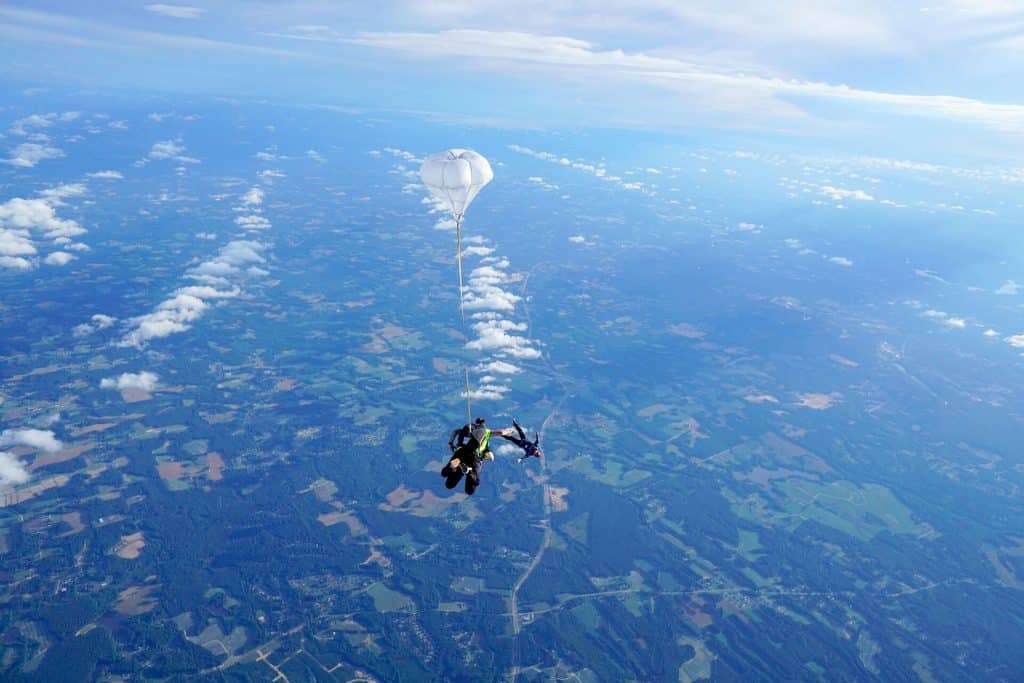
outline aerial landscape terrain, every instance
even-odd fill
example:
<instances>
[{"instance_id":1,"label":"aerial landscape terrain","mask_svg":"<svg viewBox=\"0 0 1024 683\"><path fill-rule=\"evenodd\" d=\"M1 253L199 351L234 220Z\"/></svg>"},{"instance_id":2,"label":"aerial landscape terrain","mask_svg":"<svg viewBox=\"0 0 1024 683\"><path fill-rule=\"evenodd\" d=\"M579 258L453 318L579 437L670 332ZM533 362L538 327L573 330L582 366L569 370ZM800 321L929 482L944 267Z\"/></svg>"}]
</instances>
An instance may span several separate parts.
<instances>
[{"instance_id":1,"label":"aerial landscape terrain","mask_svg":"<svg viewBox=\"0 0 1024 683\"><path fill-rule=\"evenodd\" d=\"M652 125L537 125L395 107L341 106L302 100L104 82L55 85L0 72L0 506L0 680L11 681L223 680L228 681L680 681L825 680L1016 681L1024 676L1024 170L993 157L910 161L806 136L789 145L759 129L667 133ZM448 433L466 422L466 369L473 415L540 435L544 456L536 460L498 439L475 495L443 487ZM461 314L455 223L420 181L420 165L430 153L464 146L486 156L495 174L461 222L465 318ZM93 19L54 20L44 11L5 8L5 31L103 33ZM1024 113L996 129L1019 143ZM149 13L191 22L182 6ZM65 39L60 49L105 51Z\"/></svg>"}]
</instances>

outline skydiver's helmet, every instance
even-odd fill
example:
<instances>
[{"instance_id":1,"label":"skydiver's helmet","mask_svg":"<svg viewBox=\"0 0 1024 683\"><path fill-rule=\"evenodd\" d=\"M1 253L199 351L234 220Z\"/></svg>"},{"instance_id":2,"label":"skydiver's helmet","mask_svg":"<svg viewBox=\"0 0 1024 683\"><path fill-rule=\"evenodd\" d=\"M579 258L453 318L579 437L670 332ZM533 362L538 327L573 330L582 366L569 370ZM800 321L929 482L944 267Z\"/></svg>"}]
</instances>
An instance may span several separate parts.
<instances>
[{"instance_id":1,"label":"skydiver's helmet","mask_svg":"<svg viewBox=\"0 0 1024 683\"><path fill-rule=\"evenodd\" d=\"M484 418L476 418L470 430L470 435L474 441L478 444L482 443L485 436L486 436L487 430L486 424Z\"/></svg>"}]
</instances>

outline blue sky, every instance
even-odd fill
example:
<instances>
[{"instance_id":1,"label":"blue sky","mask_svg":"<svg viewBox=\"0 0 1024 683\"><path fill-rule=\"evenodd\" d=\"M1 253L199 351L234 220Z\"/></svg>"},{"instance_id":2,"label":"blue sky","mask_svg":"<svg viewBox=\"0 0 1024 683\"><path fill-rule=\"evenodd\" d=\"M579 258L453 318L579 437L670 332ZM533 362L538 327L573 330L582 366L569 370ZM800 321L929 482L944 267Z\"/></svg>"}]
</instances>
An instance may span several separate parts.
<instances>
[{"instance_id":1,"label":"blue sky","mask_svg":"<svg viewBox=\"0 0 1024 683\"><path fill-rule=\"evenodd\" d=\"M516 3L460 0L359 2L222 0L184 3L39 1L0 4L1 78L25 88L144 90L199 93L427 114L512 127L551 128L635 128L683 134L755 134L805 148L911 156L941 163L971 156L1013 162L1024 150L1024 0L937 0L933 2L803 2L623 0L586 4L561 0L526 0Z\"/></svg>"}]
</instances>

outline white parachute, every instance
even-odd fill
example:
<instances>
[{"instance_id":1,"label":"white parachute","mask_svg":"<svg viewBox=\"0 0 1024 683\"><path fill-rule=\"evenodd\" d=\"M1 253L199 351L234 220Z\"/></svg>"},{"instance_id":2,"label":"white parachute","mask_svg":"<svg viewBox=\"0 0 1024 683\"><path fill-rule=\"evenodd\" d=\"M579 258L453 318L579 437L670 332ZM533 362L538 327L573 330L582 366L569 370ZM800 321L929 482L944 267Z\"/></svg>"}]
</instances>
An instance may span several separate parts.
<instances>
[{"instance_id":1,"label":"white parachute","mask_svg":"<svg viewBox=\"0 0 1024 683\"><path fill-rule=\"evenodd\" d=\"M463 284L461 257L461 227L462 219L469 206L483 187L493 179L493 172L487 159L473 150L459 149L451 149L427 157L420 168L420 176L422 181L432 195L450 211L456 223L457 237L457 256L459 280L460 308L464 319Z\"/></svg>"}]
</instances>

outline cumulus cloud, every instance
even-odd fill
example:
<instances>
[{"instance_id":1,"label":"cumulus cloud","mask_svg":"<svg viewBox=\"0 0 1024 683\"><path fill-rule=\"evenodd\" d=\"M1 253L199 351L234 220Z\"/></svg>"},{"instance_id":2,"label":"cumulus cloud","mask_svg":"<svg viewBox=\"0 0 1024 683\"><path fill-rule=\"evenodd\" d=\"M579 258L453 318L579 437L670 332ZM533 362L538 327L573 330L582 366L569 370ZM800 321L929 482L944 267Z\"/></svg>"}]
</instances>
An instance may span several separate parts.
<instances>
[{"instance_id":1,"label":"cumulus cloud","mask_svg":"<svg viewBox=\"0 0 1024 683\"><path fill-rule=\"evenodd\" d=\"M1024 333L1020 334L1005 337L1004 339L1009 345L1015 348L1024 348Z\"/></svg>"},{"instance_id":2,"label":"cumulus cloud","mask_svg":"<svg viewBox=\"0 0 1024 683\"><path fill-rule=\"evenodd\" d=\"M1009 280L996 290L996 294L1001 295L1017 295L1021 290L1021 285L1012 280Z\"/></svg>"},{"instance_id":3,"label":"cumulus cloud","mask_svg":"<svg viewBox=\"0 0 1024 683\"><path fill-rule=\"evenodd\" d=\"M243 195L241 199L244 206L249 207L259 207L263 202L265 195L264 191L261 188L253 187Z\"/></svg>"},{"instance_id":4,"label":"cumulus cloud","mask_svg":"<svg viewBox=\"0 0 1024 683\"><path fill-rule=\"evenodd\" d=\"M920 314L923 316L932 319L946 326L958 329L964 329L967 325L966 319L950 315L946 312L934 309L927 309Z\"/></svg>"},{"instance_id":5,"label":"cumulus cloud","mask_svg":"<svg viewBox=\"0 0 1024 683\"><path fill-rule=\"evenodd\" d=\"M0 433L0 447L23 446L47 452L56 452L61 450L64 446L51 430L27 429L7 429Z\"/></svg>"},{"instance_id":6,"label":"cumulus cloud","mask_svg":"<svg viewBox=\"0 0 1024 683\"><path fill-rule=\"evenodd\" d=\"M225 245L215 257L189 270L185 276L205 284L180 287L151 312L128 320L129 330L118 346L145 347L149 341L186 331L201 317L210 306L209 300L236 298L242 291L236 284L225 290L219 287L229 286L229 278L239 279L247 266L266 261L260 252L266 247L262 243L245 240L236 240Z\"/></svg>"},{"instance_id":7,"label":"cumulus cloud","mask_svg":"<svg viewBox=\"0 0 1024 683\"><path fill-rule=\"evenodd\" d=\"M517 374L523 371L519 367L505 361L499 360L495 360L477 366L477 371L483 373L506 374Z\"/></svg>"},{"instance_id":8,"label":"cumulus cloud","mask_svg":"<svg viewBox=\"0 0 1024 683\"><path fill-rule=\"evenodd\" d=\"M851 199L861 201L873 201L875 197L862 190L849 190L825 185L820 188L821 193L831 199L838 201L842 201L847 199Z\"/></svg>"},{"instance_id":9,"label":"cumulus cloud","mask_svg":"<svg viewBox=\"0 0 1024 683\"><path fill-rule=\"evenodd\" d=\"M469 276L465 300L465 310L486 310L512 312L520 297L497 286L508 281L508 274L498 268L508 262L482 266L472 270Z\"/></svg>"},{"instance_id":10,"label":"cumulus cloud","mask_svg":"<svg viewBox=\"0 0 1024 683\"><path fill-rule=\"evenodd\" d=\"M185 151L185 147L172 140L162 141L153 144L148 156L154 159L170 159L175 157Z\"/></svg>"},{"instance_id":11,"label":"cumulus cloud","mask_svg":"<svg viewBox=\"0 0 1024 683\"><path fill-rule=\"evenodd\" d=\"M147 156L148 159L157 160L172 160L181 163L199 163L198 159L183 155L186 150L184 145L180 144L180 140L168 140L155 142Z\"/></svg>"},{"instance_id":12,"label":"cumulus cloud","mask_svg":"<svg viewBox=\"0 0 1024 683\"><path fill-rule=\"evenodd\" d=\"M57 115L53 113L48 114L34 114L15 120L12 124L9 132L14 135L25 136L30 134L33 129L50 128L56 119Z\"/></svg>"},{"instance_id":13,"label":"cumulus cloud","mask_svg":"<svg viewBox=\"0 0 1024 683\"><path fill-rule=\"evenodd\" d=\"M327 162L325 158L315 150L311 149L306 152L307 157L319 163Z\"/></svg>"},{"instance_id":14,"label":"cumulus cloud","mask_svg":"<svg viewBox=\"0 0 1024 683\"><path fill-rule=\"evenodd\" d=\"M159 379L158 375L152 372L147 371L143 371L138 373L124 373L115 378L105 378L101 380L100 387L104 389L129 390L133 389L148 392L152 392L157 388Z\"/></svg>"},{"instance_id":15,"label":"cumulus cloud","mask_svg":"<svg viewBox=\"0 0 1024 683\"><path fill-rule=\"evenodd\" d=\"M30 473L23 463L11 453L0 451L0 487L19 485L28 481L30 477Z\"/></svg>"},{"instance_id":16,"label":"cumulus cloud","mask_svg":"<svg viewBox=\"0 0 1024 683\"><path fill-rule=\"evenodd\" d=\"M492 384L484 384L473 389L469 393L469 397L473 400L502 400L506 393L510 391L510 387ZM461 393L465 397L465 391Z\"/></svg>"},{"instance_id":17,"label":"cumulus cloud","mask_svg":"<svg viewBox=\"0 0 1024 683\"><path fill-rule=\"evenodd\" d=\"M75 258L72 254L62 251L56 251L58 252L53 252L46 256L43 262L48 265L61 266L65 265Z\"/></svg>"},{"instance_id":18,"label":"cumulus cloud","mask_svg":"<svg viewBox=\"0 0 1024 683\"><path fill-rule=\"evenodd\" d=\"M34 266L34 262L22 257L0 256L0 267L16 270L31 270Z\"/></svg>"},{"instance_id":19,"label":"cumulus cloud","mask_svg":"<svg viewBox=\"0 0 1024 683\"><path fill-rule=\"evenodd\" d=\"M0 163L22 168L31 168L37 165L40 161L63 157L65 152L47 143L27 142L18 145L11 150L10 155L7 159L0 159Z\"/></svg>"},{"instance_id":20,"label":"cumulus cloud","mask_svg":"<svg viewBox=\"0 0 1024 683\"><path fill-rule=\"evenodd\" d=\"M526 330L526 324L504 320L485 320L473 324L472 327L478 337L464 345L469 349L496 353L522 359L535 359L540 357L540 352L531 346L531 342L526 338L512 333Z\"/></svg>"},{"instance_id":21,"label":"cumulus cloud","mask_svg":"<svg viewBox=\"0 0 1024 683\"><path fill-rule=\"evenodd\" d=\"M249 230L265 230L272 227L271 222L266 218L260 215L253 214L235 217L235 224L244 229Z\"/></svg>"},{"instance_id":22,"label":"cumulus cloud","mask_svg":"<svg viewBox=\"0 0 1024 683\"><path fill-rule=\"evenodd\" d=\"M837 265L846 267L850 267L853 265L853 261L845 257L839 256L833 256L828 258L828 261Z\"/></svg>"},{"instance_id":23,"label":"cumulus cloud","mask_svg":"<svg viewBox=\"0 0 1024 683\"><path fill-rule=\"evenodd\" d=\"M89 173L88 172L87 177L95 179L118 180L125 178L121 172L114 170L105 170Z\"/></svg>"},{"instance_id":24,"label":"cumulus cloud","mask_svg":"<svg viewBox=\"0 0 1024 683\"><path fill-rule=\"evenodd\" d=\"M36 239L40 237L50 240L56 245L70 244L72 238L86 233L85 229L74 220L60 218L57 214L57 208L63 205L66 198L80 196L86 192L83 184L67 184L41 191L39 198L28 199L16 197L0 204L0 267L27 270L35 267L38 262L35 258L37 251ZM64 257L56 256L57 262Z\"/></svg>"},{"instance_id":25,"label":"cumulus cloud","mask_svg":"<svg viewBox=\"0 0 1024 683\"><path fill-rule=\"evenodd\" d=\"M85 336L99 330L107 329L113 325L117 319L111 316L103 314L94 314L90 319L90 323L83 323L74 327L72 331L74 336L79 337Z\"/></svg>"}]
</instances>

